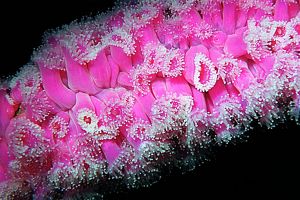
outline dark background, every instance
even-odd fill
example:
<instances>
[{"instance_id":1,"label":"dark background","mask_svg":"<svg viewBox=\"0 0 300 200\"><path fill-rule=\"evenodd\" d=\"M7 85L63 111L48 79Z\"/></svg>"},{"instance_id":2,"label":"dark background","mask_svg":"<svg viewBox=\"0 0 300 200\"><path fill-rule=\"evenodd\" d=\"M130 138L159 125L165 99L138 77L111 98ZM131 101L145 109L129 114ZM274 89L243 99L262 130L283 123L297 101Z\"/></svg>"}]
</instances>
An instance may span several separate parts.
<instances>
[{"instance_id":1,"label":"dark background","mask_svg":"<svg viewBox=\"0 0 300 200\"><path fill-rule=\"evenodd\" d=\"M117 195L110 195L110 199L142 199L146 198L157 199L188 199L229 198L245 199L250 197L254 198L267 197L265 198L278 197L281 199L295 199L299 198L300 186L300 177L299 152L300 148L299 143L300 128L292 122L288 122L279 126L273 130L266 130L259 127L249 133L250 137L247 142L243 142L236 145L223 148L219 148L215 150L211 161L205 165L183 175L179 174L175 174L165 177L158 183L149 188L131 191ZM40 45L43 32L49 29L57 27L70 22L85 15L92 15L113 5L113 1L91 0L77 1L39 1L35 3L19 3L15 1L1 1L0 6L0 66L1 76L6 76L9 74L14 74L17 69L28 62L33 49ZM295 198L291 197L295 194Z\"/></svg>"}]
</instances>

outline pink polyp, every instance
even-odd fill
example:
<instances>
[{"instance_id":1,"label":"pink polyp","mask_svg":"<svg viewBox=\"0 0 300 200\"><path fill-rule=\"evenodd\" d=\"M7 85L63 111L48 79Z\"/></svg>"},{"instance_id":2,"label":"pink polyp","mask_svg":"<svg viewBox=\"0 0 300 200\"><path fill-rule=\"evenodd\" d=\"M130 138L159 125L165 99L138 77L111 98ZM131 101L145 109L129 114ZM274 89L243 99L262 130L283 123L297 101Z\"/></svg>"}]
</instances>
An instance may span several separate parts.
<instances>
[{"instance_id":1,"label":"pink polyp","mask_svg":"<svg viewBox=\"0 0 300 200\"><path fill-rule=\"evenodd\" d=\"M8 146L6 142L7 142L5 138L5 137L0 135L0 159L1 157L0 162L0 169L1 167L2 169L2 174L3 178L6 176L8 171L7 170L10 159L9 155L9 151ZM0 177L0 181L1 183L1 179ZM1 172L1 169L0 170Z\"/></svg>"},{"instance_id":2,"label":"pink polyp","mask_svg":"<svg viewBox=\"0 0 300 200\"><path fill-rule=\"evenodd\" d=\"M46 92L46 93L52 101L53 101L64 110L72 108L72 107L75 103L75 92L70 89L64 85L61 79L60 72L59 70L53 69L48 69L42 66L40 66L40 70L42 79L43 86Z\"/></svg>"},{"instance_id":3,"label":"pink polyp","mask_svg":"<svg viewBox=\"0 0 300 200\"><path fill-rule=\"evenodd\" d=\"M9 99L7 98L10 98L8 94L2 89L0 89L0 125L0 137L3 135L12 117L15 115L16 109L14 105L11 104L14 102L9 102ZM0 150L1 152L1 148Z\"/></svg>"},{"instance_id":4,"label":"pink polyp","mask_svg":"<svg viewBox=\"0 0 300 200\"><path fill-rule=\"evenodd\" d=\"M285 21L289 20L289 16L288 5L284 0L277 0L275 4L274 15L274 20L281 21Z\"/></svg>"},{"instance_id":5,"label":"pink polyp","mask_svg":"<svg viewBox=\"0 0 300 200\"><path fill-rule=\"evenodd\" d=\"M143 109L141 110L147 114L147 116L150 116L151 110L151 106L152 108L153 103L155 100L154 96L150 92L145 95L138 95L136 98L137 102L139 102L142 106Z\"/></svg>"},{"instance_id":6,"label":"pink polyp","mask_svg":"<svg viewBox=\"0 0 300 200\"><path fill-rule=\"evenodd\" d=\"M240 34L236 34L228 35L227 39L225 43L224 50L225 52L229 53L234 56L237 57L244 55L247 53L247 47L243 39L243 35L241 32Z\"/></svg>"},{"instance_id":7,"label":"pink polyp","mask_svg":"<svg viewBox=\"0 0 300 200\"><path fill-rule=\"evenodd\" d=\"M100 89L96 87L96 86L91 78L87 68L84 66L82 66L75 61L73 59L70 55L70 54L65 48L64 50L64 54L66 62L66 68L68 76L68 84L69 88L75 91L79 91L84 92L89 94L93 94L97 93Z\"/></svg>"},{"instance_id":8,"label":"pink polyp","mask_svg":"<svg viewBox=\"0 0 300 200\"><path fill-rule=\"evenodd\" d=\"M102 101L97 98L93 96L90 97L95 109L96 114L99 116L100 116L106 106Z\"/></svg>"},{"instance_id":9,"label":"pink polyp","mask_svg":"<svg viewBox=\"0 0 300 200\"><path fill-rule=\"evenodd\" d=\"M140 29L138 35L139 33L139 37L138 39L139 43L141 46L145 46L150 43L155 44L157 44L159 41L157 37L156 32L155 32L152 24L150 24Z\"/></svg>"},{"instance_id":10,"label":"pink polyp","mask_svg":"<svg viewBox=\"0 0 300 200\"><path fill-rule=\"evenodd\" d=\"M131 56L126 55L122 48L115 46L110 46L110 50L111 56L113 60L116 64L118 64L120 71L126 72L129 73L132 68L132 65Z\"/></svg>"},{"instance_id":11,"label":"pink polyp","mask_svg":"<svg viewBox=\"0 0 300 200\"><path fill-rule=\"evenodd\" d=\"M152 92L155 98L157 99L166 94L167 92L166 84L165 79L161 78L157 78L156 80L152 82L151 87Z\"/></svg>"},{"instance_id":12,"label":"pink polyp","mask_svg":"<svg viewBox=\"0 0 300 200\"><path fill-rule=\"evenodd\" d=\"M235 3L223 3L223 27L224 31L228 34L230 34L234 33L236 24L236 7Z\"/></svg>"},{"instance_id":13,"label":"pink polyp","mask_svg":"<svg viewBox=\"0 0 300 200\"><path fill-rule=\"evenodd\" d=\"M209 49L209 52L210 58L217 67L218 62L220 59L221 57L222 59L223 54L222 50L221 50L217 48L213 47Z\"/></svg>"},{"instance_id":14,"label":"pink polyp","mask_svg":"<svg viewBox=\"0 0 300 200\"><path fill-rule=\"evenodd\" d=\"M197 45L199 46L194 46L189 49L186 53L185 58L185 68L183 72L183 74L186 80L187 81L191 84L194 85L194 80L195 66L194 61L196 54L200 52L208 56L209 55L208 51L206 47L202 45Z\"/></svg>"},{"instance_id":15,"label":"pink polyp","mask_svg":"<svg viewBox=\"0 0 300 200\"><path fill-rule=\"evenodd\" d=\"M50 142L45 138L44 131L40 126L26 119L24 115L20 115L13 119L12 119L6 131L7 142L9 145L9 153L13 156L13 160L18 162L20 165L20 172L12 170L13 172L17 174L21 177L36 176L43 173L47 172L51 168L52 160L52 155L51 150L49 147Z\"/></svg>"},{"instance_id":16,"label":"pink polyp","mask_svg":"<svg viewBox=\"0 0 300 200\"><path fill-rule=\"evenodd\" d=\"M258 62L258 65L263 69L265 73L265 77L262 78L264 78L272 72L275 60L276 59L272 56L269 56L262 59L262 60Z\"/></svg>"},{"instance_id":17,"label":"pink polyp","mask_svg":"<svg viewBox=\"0 0 300 200\"><path fill-rule=\"evenodd\" d=\"M252 15L253 13L253 18L256 20L260 20L264 18L267 14L266 11L265 11L261 9L254 9ZM249 17L250 19L250 16Z\"/></svg>"},{"instance_id":18,"label":"pink polyp","mask_svg":"<svg viewBox=\"0 0 300 200\"><path fill-rule=\"evenodd\" d=\"M76 93L76 102L72 109L74 113L77 113L80 109L87 108L91 110L94 110L95 109L90 97L88 94L80 92Z\"/></svg>"},{"instance_id":19,"label":"pink polyp","mask_svg":"<svg viewBox=\"0 0 300 200\"><path fill-rule=\"evenodd\" d=\"M105 23L109 26L107 27L122 27L124 23L124 12L122 11L118 11L116 12L115 12L113 16L112 16L108 19L107 19Z\"/></svg>"},{"instance_id":20,"label":"pink polyp","mask_svg":"<svg viewBox=\"0 0 300 200\"><path fill-rule=\"evenodd\" d=\"M122 86L125 87L131 87L131 88L133 87L131 79L128 73L126 72L120 72L118 76L117 83Z\"/></svg>"},{"instance_id":21,"label":"pink polyp","mask_svg":"<svg viewBox=\"0 0 300 200\"><path fill-rule=\"evenodd\" d=\"M194 101L193 109L195 110L196 109L207 111L206 99L203 92L201 92L194 87L192 86L191 88Z\"/></svg>"},{"instance_id":22,"label":"pink polyp","mask_svg":"<svg viewBox=\"0 0 300 200\"><path fill-rule=\"evenodd\" d=\"M56 114L54 118L57 117L61 119L62 119L65 123L66 121L67 127L70 121L70 117L67 111L61 111L57 113ZM68 132L65 133L68 134Z\"/></svg>"},{"instance_id":23,"label":"pink polyp","mask_svg":"<svg viewBox=\"0 0 300 200\"><path fill-rule=\"evenodd\" d=\"M100 100L105 104L109 104L109 103L114 101L115 100L119 99L119 96L117 92L115 91L117 90L111 89L107 89L105 90L104 90L96 95L94 96L96 97Z\"/></svg>"},{"instance_id":24,"label":"pink polyp","mask_svg":"<svg viewBox=\"0 0 300 200\"><path fill-rule=\"evenodd\" d=\"M191 96L192 94L191 89L189 85L186 80L182 77L177 77L173 78L166 78L166 89L168 92L180 94L187 95Z\"/></svg>"},{"instance_id":25,"label":"pink polyp","mask_svg":"<svg viewBox=\"0 0 300 200\"><path fill-rule=\"evenodd\" d=\"M0 163L0 183L6 180L5 172L2 166L1 165Z\"/></svg>"},{"instance_id":26,"label":"pink polyp","mask_svg":"<svg viewBox=\"0 0 300 200\"><path fill-rule=\"evenodd\" d=\"M141 0L123 4L112 11L96 17L74 22L52 33L46 34L45 44L36 49L30 63L22 68L12 79L8 78L0 81L0 199L28 199L26 195L38 199L85 199L85 195L99 188L104 191L120 184L131 188L152 184L160 174L161 169L173 163L180 169L186 169L202 163L203 154L217 144L229 143L233 138L237 139L256 122L271 128L280 120L292 119L299 121L299 88L300 1L284 0L229 0L203 1L187 0L145 1Z\"/></svg>"},{"instance_id":27,"label":"pink polyp","mask_svg":"<svg viewBox=\"0 0 300 200\"><path fill-rule=\"evenodd\" d=\"M142 104L140 102L136 101L133 106L132 111L134 119L143 119L141 120L149 121L149 116L146 114Z\"/></svg>"},{"instance_id":28,"label":"pink polyp","mask_svg":"<svg viewBox=\"0 0 300 200\"><path fill-rule=\"evenodd\" d=\"M111 79L110 86L113 88L117 86L117 81L119 73L119 67L113 60L110 54L109 56L108 54L107 58L108 62L111 67Z\"/></svg>"},{"instance_id":29,"label":"pink polyp","mask_svg":"<svg viewBox=\"0 0 300 200\"><path fill-rule=\"evenodd\" d=\"M107 142L103 142L101 146L102 149L106 159L111 167L111 165L112 165L120 153L121 151L121 149L115 142L111 141L105 141Z\"/></svg>"},{"instance_id":30,"label":"pink polyp","mask_svg":"<svg viewBox=\"0 0 300 200\"><path fill-rule=\"evenodd\" d=\"M236 28L240 28L245 26L247 22L248 18L248 12L250 11L243 9L239 9L237 12L237 17Z\"/></svg>"},{"instance_id":31,"label":"pink polyp","mask_svg":"<svg viewBox=\"0 0 300 200\"><path fill-rule=\"evenodd\" d=\"M184 39L183 39L179 41L179 48L185 52L189 49L189 45L188 40Z\"/></svg>"},{"instance_id":32,"label":"pink polyp","mask_svg":"<svg viewBox=\"0 0 300 200\"><path fill-rule=\"evenodd\" d=\"M228 91L227 91L225 86L221 79L219 79L216 83L215 85L208 93L212 102L214 105L220 102L220 100L227 95L228 95Z\"/></svg>"},{"instance_id":33,"label":"pink polyp","mask_svg":"<svg viewBox=\"0 0 300 200\"><path fill-rule=\"evenodd\" d=\"M231 97L235 97L238 98L240 93L235 86L231 83L230 84L226 84L225 87Z\"/></svg>"},{"instance_id":34,"label":"pink polyp","mask_svg":"<svg viewBox=\"0 0 300 200\"><path fill-rule=\"evenodd\" d=\"M180 15L183 21L185 21L190 24L192 25L196 25L199 24L200 21L202 21L201 16L200 16L198 11L196 11L198 10L192 7L188 12L184 12Z\"/></svg>"},{"instance_id":35,"label":"pink polyp","mask_svg":"<svg viewBox=\"0 0 300 200\"><path fill-rule=\"evenodd\" d=\"M120 131L123 136L126 137L126 138L131 145L132 145L137 152L139 149L139 147L142 141L140 139L131 137L128 133L129 130L125 130L124 128L121 128Z\"/></svg>"},{"instance_id":36,"label":"pink polyp","mask_svg":"<svg viewBox=\"0 0 300 200\"><path fill-rule=\"evenodd\" d=\"M111 77L112 73L112 69L109 63L106 55L104 50L103 50L99 52L95 60L90 63L88 69L89 67L89 72L96 86L100 88L109 88L110 86Z\"/></svg>"},{"instance_id":37,"label":"pink polyp","mask_svg":"<svg viewBox=\"0 0 300 200\"><path fill-rule=\"evenodd\" d=\"M242 71L240 75L236 80L234 83L234 85L240 93L242 92L249 87L250 84L254 81L254 77L251 72L248 68L247 63L243 61L239 61L239 65Z\"/></svg>"},{"instance_id":38,"label":"pink polyp","mask_svg":"<svg viewBox=\"0 0 300 200\"><path fill-rule=\"evenodd\" d=\"M292 18L296 17L299 12L300 8L298 4L296 3L291 3L287 6L289 6L288 10L289 12L289 16Z\"/></svg>"},{"instance_id":39,"label":"pink polyp","mask_svg":"<svg viewBox=\"0 0 300 200\"><path fill-rule=\"evenodd\" d=\"M70 136L71 140L69 141L68 142L68 146L70 146L70 147L74 145L74 140L75 138L80 136L83 132L81 128L80 127L77 122L75 113L71 110L69 112L70 119L69 128Z\"/></svg>"},{"instance_id":40,"label":"pink polyp","mask_svg":"<svg viewBox=\"0 0 300 200\"><path fill-rule=\"evenodd\" d=\"M18 104L22 102L23 99L22 94L20 87L20 83L17 83L11 90L11 95L10 95L13 100Z\"/></svg>"},{"instance_id":41,"label":"pink polyp","mask_svg":"<svg viewBox=\"0 0 300 200\"><path fill-rule=\"evenodd\" d=\"M142 46L140 42L137 39L136 46L136 52L135 54L131 56L132 60L133 67L134 66L136 66L142 64L144 60L144 55L143 57L142 48L143 50L144 46Z\"/></svg>"},{"instance_id":42,"label":"pink polyp","mask_svg":"<svg viewBox=\"0 0 300 200\"><path fill-rule=\"evenodd\" d=\"M221 28L223 26L222 23L222 11L220 7L222 6L218 5L216 6L215 7L214 12L207 12L203 13L203 17L204 21L208 23L208 24L212 24L214 27Z\"/></svg>"},{"instance_id":43,"label":"pink polyp","mask_svg":"<svg viewBox=\"0 0 300 200\"><path fill-rule=\"evenodd\" d=\"M218 48L224 47L225 42L227 38L227 34L222 31L216 31L214 35L212 36L211 41L212 45L216 47L220 47Z\"/></svg>"},{"instance_id":44,"label":"pink polyp","mask_svg":"<svg viewBox=\"0 0 300 200\"><path fill-rule=\"evenodd\" d=\"M265 72L261 66L256 63L248 63L248 67L250 71L257 80L263 80L266 75Z\"/></svg>"},{"instance_id":45,"label":"pink polyp","mask_svg":"<svg viewBox=\"0 0 300 200\"><path fill-rule=\"evenodd\" d=\"M37 122L41 122L47 119L48 116L56 113L60 111L61 108L54 103L47 95L45 91L41 90L31 94L30 95L29 97L26 97L26 101L22 103L24 104L21 106L25 109L24 113L25 113L27 118L32 120L33 121Z\"/></svg>"}]
</instances>

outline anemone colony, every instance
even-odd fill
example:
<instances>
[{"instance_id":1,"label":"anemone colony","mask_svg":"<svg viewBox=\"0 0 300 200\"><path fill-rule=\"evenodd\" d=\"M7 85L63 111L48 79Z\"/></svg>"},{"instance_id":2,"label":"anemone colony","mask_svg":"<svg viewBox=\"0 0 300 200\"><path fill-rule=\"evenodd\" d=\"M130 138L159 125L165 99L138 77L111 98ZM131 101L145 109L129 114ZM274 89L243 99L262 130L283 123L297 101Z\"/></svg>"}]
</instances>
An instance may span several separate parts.
<instances>
[{"instance_id":1,"label":"anemone colony","mask_svg":"<svg viewBox=\"0 0 300 200\"><path fill-rule=\"evenodd\" d=\"M288 118L299 120L300 66L299 62L300 52L300 1L292 0L180 0L148 1L121 5L112 11L65 26L46 35L42 46L35 50L29 63L25 66L13 77L2 81L0 87L0 199L9 199L76 198L78 191L86 195L100 195L86 188L107 188L114 186L136 187L149 185L159 179L161 170L172 167L182 168L201 163L203 149L213 145L228 143L248 130L253 122L272 128L278 120Z\"/></svg>"}]
</instances>

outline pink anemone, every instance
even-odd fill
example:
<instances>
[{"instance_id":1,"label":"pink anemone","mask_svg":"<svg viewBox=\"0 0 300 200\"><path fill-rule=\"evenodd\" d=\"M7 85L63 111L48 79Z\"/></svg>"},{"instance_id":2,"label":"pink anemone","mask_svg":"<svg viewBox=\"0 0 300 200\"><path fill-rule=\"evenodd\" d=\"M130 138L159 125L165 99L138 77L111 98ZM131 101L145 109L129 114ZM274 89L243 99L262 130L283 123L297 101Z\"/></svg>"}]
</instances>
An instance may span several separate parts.
<instances>
[{"instance_id":1,"label":"pink anemone","mask_svg":"<svg viewBox=\"0 0 300 200\"><path fill-rule=\"evenodd\" d=\"M291 0L276 0L250 1L238 0L224 1L169 0L163 1L138 1L112 11L108 14L73 23L47 35L42 46L35 51L29 64L25 66L12 78L0 83L0 199L36 197L38 199L59 195L63 198L76 197L76 191L89 192L91 186L107 189L113 184L134 187L150 185L160 177L160 169L173 164L177 167L200 164L201 152L208 146L230 142L251 128L251 122L257 122L268 127L274 127L277 120L287 112L292 119L299 120L300 70L299 62L300 53L300 2ZM283 112L282 101L285 107Z\"/></svg>"}]
</instances>

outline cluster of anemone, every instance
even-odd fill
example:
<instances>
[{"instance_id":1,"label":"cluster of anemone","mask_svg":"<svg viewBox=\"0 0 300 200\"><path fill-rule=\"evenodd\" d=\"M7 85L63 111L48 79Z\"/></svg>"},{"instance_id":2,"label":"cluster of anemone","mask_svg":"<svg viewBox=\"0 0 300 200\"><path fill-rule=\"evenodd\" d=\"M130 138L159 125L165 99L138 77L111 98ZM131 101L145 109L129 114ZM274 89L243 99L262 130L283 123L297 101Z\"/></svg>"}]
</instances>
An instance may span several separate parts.
<instances>
[{"instance_id":1,"label":"cluster of anemone","mask_svg":"<svg viewBox=\"0 0 300 200\"><path fill-rule=\"evenodd\" d=\"M150 185L160 178L162 171L174 167L183 168L187 165L198 165L205 154L205 149L213 145L227 143L240 136L251 127L252 121L268 127L274 127L277 121L284 118L299 119L300 97L300 67L299 63L300 51L300 2L295 0L227 0L187 0L145 1L121 5L109 12L68 25L45 35L44 44L34 51L30 62L21 68L15 76L3 80L0 85L0 199L80 198L80 193L95 198L101 196L97 191L105 191L114 186L136 187Z\"/></svg>"}]
</instances>

